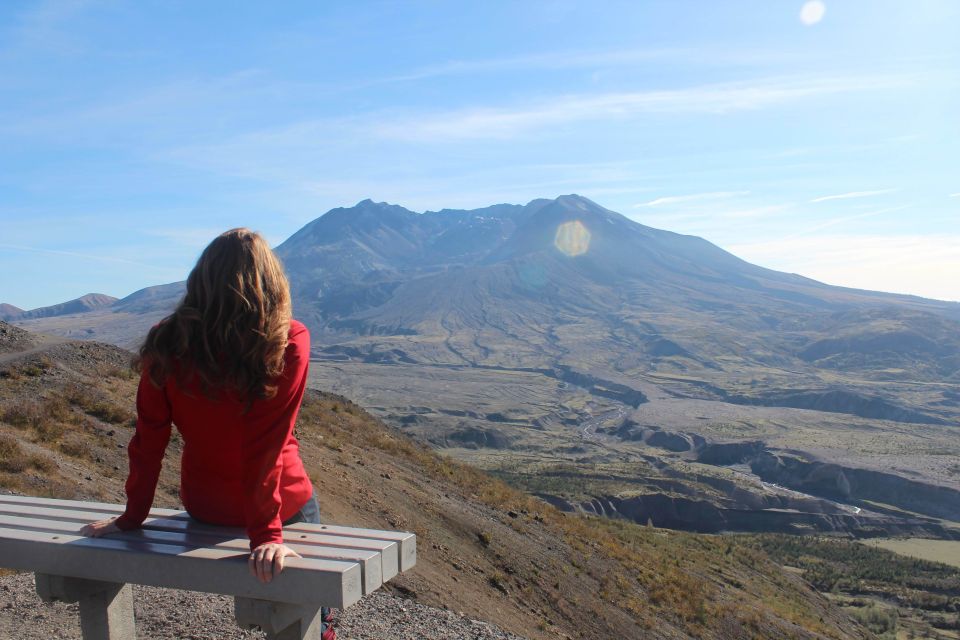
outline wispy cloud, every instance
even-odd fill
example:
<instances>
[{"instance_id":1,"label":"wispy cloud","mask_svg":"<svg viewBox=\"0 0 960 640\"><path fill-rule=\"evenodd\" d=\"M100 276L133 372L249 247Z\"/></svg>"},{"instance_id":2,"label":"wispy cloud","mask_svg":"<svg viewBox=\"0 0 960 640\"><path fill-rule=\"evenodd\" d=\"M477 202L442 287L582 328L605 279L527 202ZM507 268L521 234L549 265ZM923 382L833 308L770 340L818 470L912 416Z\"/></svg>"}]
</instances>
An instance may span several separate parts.
<instances>
[{"instance_id":1,"label":"wispy cloud","mask_svg":"<svg viewBox=\"0 0 960 640\"><path fill-rule=\"evenodd\" d=\"M634 205L634 208L663 206L708 200L724 199L748 195L750 191L722 191L718 192L710 192L682 195L661 197L647 202Z\"/></svg>"},{"instance_id":2,"label":"wispy cloud","mask_svg":"<svg viewBox=\"0 0 960 640\"><path fill-rule=\"evenodd\" d=\"M812 203L816 203L828 201L850 199L869 197L887 194L897 191L896 189L880 189L882 190L855 191L818 197L809 201Z\"/></svg>"},{"instance_id":3,"label":"wispy cloud","mask_svg":"<svg viewBox=\"0 0 960 640\"><path fill-rule=\"evenodd\" d=\"M637 213L627 216L645 225L681 233L687 233L704 237L721 238L729 235L731 228L736 227L738 222L746 220L777 225L782 219L781 213L794 207L795 203L785 203L744 208L727 208L701 205L701 206L681 209L645 208L643 213ZM742 233L731 237L742 237Z\"/></svg>"},{"instance_id":4,"label":"wispy cloud","mask_svg":"<svg viewBox=\"0 0 960 640\"><path fill-rule=\"evenodd\" d=\"M725 211L718 212L715 216L721 219L745 219L766 217L774 214L778 214L793 207L793 203L759 206L746 209Z\"/></svg>"},{"instance_id":5,"label":"wispy cloud","mask_svg":"<svg viewBox=\"0 0 960 640\"><path fill-rule=\"evenodd\" d=\"M956 192L958 193L949 194L951 195L948 197L955 198L960 198L960 192Z\"/></svg>"},{"instance_id":6,"label":"wispy cloud","mask_svg":"<svg viewBox=\"0 0 960 640\"><path fill-rule=\"evenodd\" d=\"M152 265L117 257L82 253L29 246L0 243L0 247L21 251L78 258L95 261L139 266L154 269L164 269L156 265Z\"/></svg>"},{"instance_id":7,"label":"wispy cloud","mask_svg":"<svg viewBox=\"0 0 960 640\"><path fill-rule=\"evenodd\" d=\"M691 51L684 49L666 49L637 49L598 51L561 51L470 60L451 60L440 64L430 65L405 73L385 78L380 81L408 81L443 76L505 71L525 71L539 69L564 69L633 64L671 57L688 56Z\"/></svg>"},{"instance_id":8,"label":"wispy cloud","mask_svg":"<svg viewBox=\"0 0 960 640\"><path fill-rule=\"evenodd\" d=\"M703 47L693 48L674 48L636 48L605 50L577 50L555 51L478 59L451 60L418 68L408 72L371 80L367 84L418 80L438 77L500 72L524 72L534 70L564 70L568 69L630 66L655 61L661 61L669 63L703 65L732 65L763 66L794 59L797 55L778 50L729 50L705 51Z\"/></svg>"},{"instance_id":9,"label":"wispy cloud","mask_svg":"<svg viewBox=\"0 0 960 640\"><path fill-rule=\"evenodd\" d=\"M818 224L796 233L788 235L783 239L790 239L807 235L835 226L851 221L873 217L912 208L912 204L898 206L885 208L860 213L852 215L837 217Z\"/></svg>"},{"instance_id":10,"label":"wispy cloud","mask_svg":"<svg viewBox=\"0 0 960 640\"><path fill-rule=\"evenodd\" d=\"M720 114L760 109L813 97L833 94L901 88L915 82L915 77L903 75L874 75L876 76L788 77L755 81L695 86L680 89L559 96L532 106L524 105L511 108L479 108L419 115L371 124L371 132L386 138L420 142L451 142L473 138L511 138L528 131L571 122L607 119L623 119L650 113Z\"/></svg>"},{"instance_id":11,"label":"wispy cloud","mask_svg":"<svg viewBox=\"0 0 960 640\"><path fill-rule=\"evenodd\" d=\"M27 9L18 16L10 37L4 39L0 48L0 55L13 57L25 48L35 51L50 51L62 54L76 54L82 49L76 31L66 28L69 21L94 4L94 0L44 0L26 4Z\"/></svg>"},{"instance_id":12,"label":"wispy cloud","mask_svg":"<svg viewBox=\"0 0 960 640\"><path fill-rule=\"evenodd\" d=\"M226 229L221 228L207 227L205 228L166 228L148 229L144 231L146 235L165 239L190 248L203 247Z\"/></svg>"}]
</instances>

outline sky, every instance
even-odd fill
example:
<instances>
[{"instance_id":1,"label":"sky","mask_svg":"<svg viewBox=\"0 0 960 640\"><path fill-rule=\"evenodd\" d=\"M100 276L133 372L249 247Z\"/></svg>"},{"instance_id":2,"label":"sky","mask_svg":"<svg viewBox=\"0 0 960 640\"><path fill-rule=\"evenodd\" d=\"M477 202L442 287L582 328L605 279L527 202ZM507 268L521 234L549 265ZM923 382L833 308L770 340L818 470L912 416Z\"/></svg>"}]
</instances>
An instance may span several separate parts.
<instances>
[{"instance_id":1,"label":"sky","mask_svg":"<svg viewBox=\"0 0 960 640\"><path fill-rule=\"evenodd\" d=\"M275 245L329 209L371 198L418 211L475 207L577 193L644 224L703 237L750 262L840 285L960 301L960 3L953 0L752 0L396 2L315 2L253 3L156 0L3 0L0 11L0 301L26 309L62 302L93 291L121 297L143 287L184 279L205 244L224 229L245 225L260 231Z\"/></svg>"}]
</instances>

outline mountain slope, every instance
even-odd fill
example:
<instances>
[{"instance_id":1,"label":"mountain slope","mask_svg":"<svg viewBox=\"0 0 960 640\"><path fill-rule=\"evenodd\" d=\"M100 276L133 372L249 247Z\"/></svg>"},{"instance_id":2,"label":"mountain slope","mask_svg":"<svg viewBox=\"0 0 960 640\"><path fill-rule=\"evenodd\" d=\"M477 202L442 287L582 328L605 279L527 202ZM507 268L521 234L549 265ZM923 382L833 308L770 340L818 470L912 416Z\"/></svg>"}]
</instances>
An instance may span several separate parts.
<instances>
[{"instance_id":1,"label":"mountain slope","mask_svg":"<svg viewBox=\"0 0 960 640\"><path fill-rule=\"evenodd\" d=\"M78 313L48 317L18 318L14 322L28 330L58 335L72 339L99 340L131 349L136 349L142 341L150 327L170 313L184 293L185 281L146 287L108 305Z\"/></svg>"},{"instance_id":2,"label":"mountain slope","mask_svg":"<svg viewBox=\"0 0 960 640\"><path fill-rule=\"evenodd\" d=\"M39 318L46 318L74 314L79 314L110 306L118 299L104 294L90 293L73 300L58 304L26 311L22 311L18 314L4 319L27 320Z\"/></svg>"},{"instance_id":3,"label":"mountain slope","mask_svg":"<svg viewBox=\"0 0 960 640\"><path fill-rule=\"evenodd\" d=\"M563 355L580 351L580 339L566 337L565 326L580 324L592 337L590 367L632 374L616 361L622 353L621 339L631 340L655 358L669 340L667 367L722 368L721 359L734 356L763 367L771 363L803 365L811 360L803 349L814 317L858 309L888 309L960 319L960 304L836 287L751 265L704 240L644 226L579 196L572 195L520 205L498 205L470 211L447 210L417 214L398 206L364 200L353 207L335 209L314 220L277 247L291 281L296 313L308 323L318 344L351 344L377 350L365 336L381 336L414 361L504 366L585 365ZM116 302L97 316L72 316L63 320L20 320L30 329L126 344L171 309L182 293L183 282L144 289ZM938 368L954 370L952 354ZM752 343L745 350L741 335L751 335ZM123 316L123 323L110 322L111 313ZM940 358L936 350L923 356Z\"/></svg>"},{"instance_id":4,"label":"mountain slope","mask_svg":"<svg viewBox=\"0 0 960 640\"><path fill-rule=\"evenodd\" d=\"M0 320L7 321L18 316L24 312L24 310L10 304L4 303L0 303Z\"/></svg>"},{"instance_id":5,"label":"mountain slope","mask_svg":"<svg viewBox=\"0 0 960 640\"><path fill-rule=\"evenodd\" d=\"M735 540L650 529L628 524L566 516L476 470L435 454L389 428L343 397L310 391L296 427L304 459L315 482L325 520L360 526L408 529L418 533L418 566L393 582L392 590L420 602L491 620L503 628L533 638L815 638L867 638L869 634L804 584L749 545L738 545ZM130 436L136 379L123 366L130 354L98 343L66 342L4 362L0 376L0 448L0 487L28 494L121 501L125 465L123 447ZM173 439L156 498L158 505L176 506L178 439Z\"/></svg>"},{"instance_id":6,"label":"mountain slope","mask_svg":"<svg viewBox=\"0 0 960 640\"><path fill-rule=\"evenodd\" d=\"M610 355L619 350L606 335L621 327L684 344L668 334L682 328L656 322L682 314L698 333L720 331L721 337L750 332L782 359L796 357L795 347L780 335L789 321L806 322L811 316L848 309L888 307L960 318L960 305L836 287L751 265L702 239L649 228L578 196L562 196L554 200L536 200L523 207L501 205L480 211L415 214L394 205L365 201L350 209L336 209L306 226L276 249L290 273L298 314L306 318L313 332L327 342L354 341L362 335L419 337L397 339L412 360L515 366L541 366L576 348L557 334L556 345L543 346L545 329L555 331L566 324L587 320L605 340L596 352L598 366L614 370ZM701 362L729 355L731 340L714 340L709 346L700 339L683 350ZM446 354L434 351L435 340L445 339ZM563 243L581 243L581 247L565 247Z\"/></svg>"}]
</instances>

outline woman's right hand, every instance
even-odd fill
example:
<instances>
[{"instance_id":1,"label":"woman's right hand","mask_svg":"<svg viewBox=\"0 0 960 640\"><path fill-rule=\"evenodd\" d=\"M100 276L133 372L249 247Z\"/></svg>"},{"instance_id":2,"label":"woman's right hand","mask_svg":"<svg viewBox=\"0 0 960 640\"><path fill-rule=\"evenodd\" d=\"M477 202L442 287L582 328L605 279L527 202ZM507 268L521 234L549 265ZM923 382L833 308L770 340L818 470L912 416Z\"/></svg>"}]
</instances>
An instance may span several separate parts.
<instances>
[{"instance_id":1,"label":"woman's right hand","mask_svg":"<svg viewBox=\"0 0 960 640\"><path fill-rule=\"evenodd\" d=\"M251 574L264 583L268 583L283 570L285 557L301 557L298 553L284 544L274 543L266 543L255 548L250 554L248 564Z\"/></svg>"},{"instance_id":2,"label":"woman's right hand","mask_svg":"<svg viewBox=\"0 0 960 640\"><path fill-rule=\"evenodd\" d=\"M120 530L115 523L118 518L111 518L99 521L88 524L81 528L80 534L87 537L101 537L113 533L119 532Z\"/></svg>"}]
</instances>

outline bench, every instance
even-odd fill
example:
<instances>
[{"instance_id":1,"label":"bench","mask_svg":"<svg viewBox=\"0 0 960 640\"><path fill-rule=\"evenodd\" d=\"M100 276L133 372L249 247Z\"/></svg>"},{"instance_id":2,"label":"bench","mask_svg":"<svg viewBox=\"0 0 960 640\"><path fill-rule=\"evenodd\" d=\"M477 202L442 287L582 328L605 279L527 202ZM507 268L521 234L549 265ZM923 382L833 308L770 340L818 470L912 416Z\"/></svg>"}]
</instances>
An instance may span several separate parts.
<instances>
[{"instance_id":1,"label":"bench","mask_svg":"<svg viewBox=\"0 0 960 640\"><path fill-rule=\"evenodd\" d=\"M212 526L196 522L182 510L152 509L142 529L91 539L79 535L80 528L89 522L119 515L125 507L114 504L0 495L0 567L35 572L37 592L44 601L79 602L83 640L131 640L135 637L132 584L191 590L234 596L236 621L242 628L260 627L271 640L320 639L320 607L346 608L416 562L416 539L413 533L300 523L284 527L284 542L303 557L286 559L283 572L265 585L250 575L248 567L249 542L243 529Z\"/></svg>"}]
</instances>

